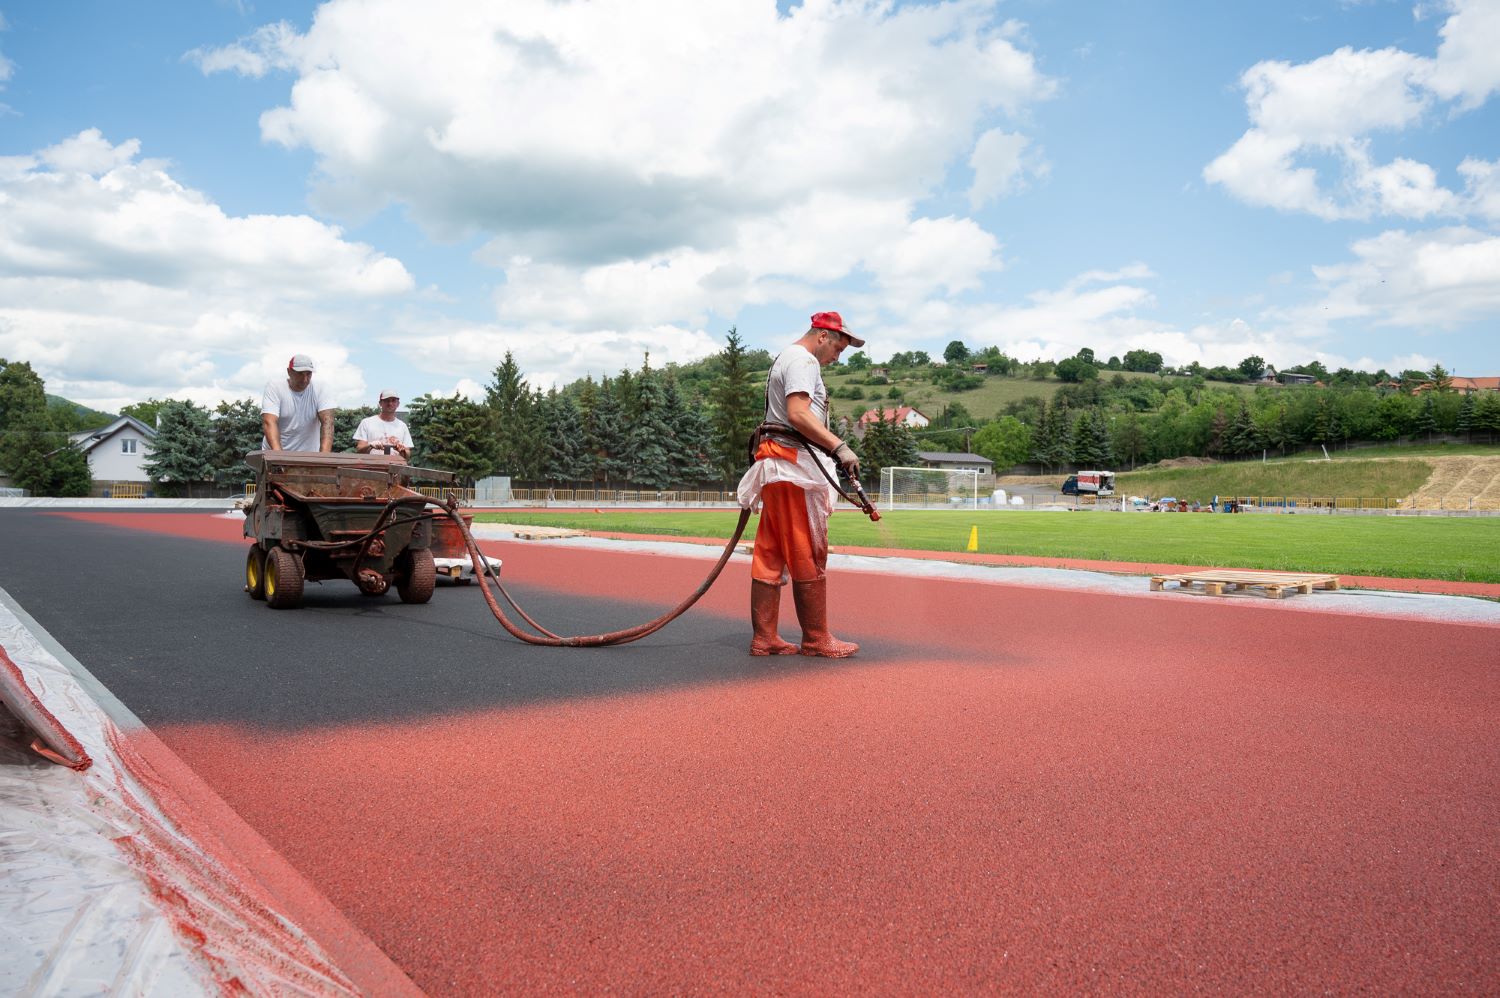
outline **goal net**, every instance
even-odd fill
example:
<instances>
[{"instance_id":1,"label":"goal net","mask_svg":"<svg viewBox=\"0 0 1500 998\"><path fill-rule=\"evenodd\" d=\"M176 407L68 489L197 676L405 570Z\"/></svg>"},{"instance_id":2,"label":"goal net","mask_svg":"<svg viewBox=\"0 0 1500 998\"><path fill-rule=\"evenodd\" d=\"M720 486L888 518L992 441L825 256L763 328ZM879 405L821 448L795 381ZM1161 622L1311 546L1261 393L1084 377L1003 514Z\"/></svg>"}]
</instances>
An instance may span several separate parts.
<instances>
[{"instance_id":1,"label":"goal net","mask_svg":"<svg viewBox=\"0 0 1500 998\"><path fill-rule=\"evenodd\" d=\"M975 470L952 470L910 467L888 467L881 470L880 505L886 509L977 509L979 502L979 472Z\"/></svg>"}]
</instances>

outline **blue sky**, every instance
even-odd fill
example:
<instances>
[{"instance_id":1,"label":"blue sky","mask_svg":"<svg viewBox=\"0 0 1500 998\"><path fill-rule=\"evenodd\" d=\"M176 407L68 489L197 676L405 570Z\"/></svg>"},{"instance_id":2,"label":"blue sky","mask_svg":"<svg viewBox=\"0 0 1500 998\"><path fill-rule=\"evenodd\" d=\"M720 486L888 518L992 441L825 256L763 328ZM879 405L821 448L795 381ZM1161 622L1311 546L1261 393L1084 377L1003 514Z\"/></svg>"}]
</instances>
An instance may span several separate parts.
<instances>
[{"instance_id":1,"label":"blue sky","mask_svg":"<svg viewBox=\"0 0 1500 998\"><path fill-rule=\"evenodd\" d=\"M365 0L0 3L0 357L31 362L54 392L107 410L151 396L216 401L255 395L293 352L312 353L340 404L372 404L377 390L477 394L507 349L542 387L652 362L690 361L721 349L727 328L772 351L797 336L814 310L840 309L879 360L898 350L998 346L1023 360L1156 349L1171 363L1235 364L1252 353L1275 363L1500 374L1493 332L1500 296L1500 0L1227 3L1030 1L915 4L813 0L799 4L618 0L587 3Z\"/></svg>"}]
</instances>

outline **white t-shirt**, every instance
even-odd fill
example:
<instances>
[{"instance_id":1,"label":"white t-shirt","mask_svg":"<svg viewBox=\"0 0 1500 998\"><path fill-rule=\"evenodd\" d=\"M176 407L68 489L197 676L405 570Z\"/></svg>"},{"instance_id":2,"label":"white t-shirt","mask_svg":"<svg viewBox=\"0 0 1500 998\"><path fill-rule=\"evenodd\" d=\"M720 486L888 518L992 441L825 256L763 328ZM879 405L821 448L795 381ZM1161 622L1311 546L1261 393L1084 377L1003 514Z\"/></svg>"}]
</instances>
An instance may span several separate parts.
<instances>
[{"instance_id":1,"label":"white t-shirt","mask_svg":"<svg viewBox=\"0 0 1500 998\"><path fill-rule=\"evenodd\" d=\"M358 425L353 435L354 441L365 441L373 444L383 442L387 437L391 437L409 449L414 445L407 426L401 419L395 418L388 422L382 419L380 415L376 414L364 418ZM375 453L384 453L377 448L371 448Z\"/></svg>"},{"instance_id":2,"label":"white t-shirt","mask_svg":"<svg viewBox=\"0 0 1500 998\"><path fill-rule=\"evenodd\" d=\"M317 414L334 408L325 399L319 382L315 378L303 392L293 392L284 377L267 382L263 395L262 412L277 416L280 440L283 451L320 451L321 428ZM262 449L269 449L269 442L263 436Z\"/></svg>"},{"instance_id":3,"label":"white t-shirt","mask_svg":"<svg viewBox=\"0 0 1500 998\"><path fill-rule=\"evenodd\" d=\"M768 483L785 482L796 485L806 491L809 519L817 536L822 536L828 516L833 510L835 491L829 482L834 472L834 463L819 450L811 450L797 443L797 458L795 462L771 459L754 461L741 479L737 491L740 504L745 508L759 507L761 492ZM786 396L799 391L809 395L811 413L823 424L827 423L828 397L817 358L799 344L792 344L778 355L768 376L766 421L790 425Z\"/></svg>"},{"instance_id":4,"label":"white t-shirt","mask_svg":"<svg viewBox=\"0 0 1500 998\"><path fill-rule=\"evenodd\" d=\"M828 405L828 393L821 377L821 368L815 356L800 344L792 344L779 354L769 371L766 421L790 425L787 396L799 392L809 394L812 415L823 425L827 425Z\"/></svg>"}]
</instances>

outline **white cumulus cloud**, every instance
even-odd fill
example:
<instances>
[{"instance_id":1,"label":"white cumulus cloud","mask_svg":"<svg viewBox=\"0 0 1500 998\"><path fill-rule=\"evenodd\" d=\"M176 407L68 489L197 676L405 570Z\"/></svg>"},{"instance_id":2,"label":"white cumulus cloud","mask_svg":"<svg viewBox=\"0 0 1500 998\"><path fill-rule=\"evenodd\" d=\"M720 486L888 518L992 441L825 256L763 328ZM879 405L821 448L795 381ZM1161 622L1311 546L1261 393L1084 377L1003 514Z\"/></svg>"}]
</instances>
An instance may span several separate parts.
<instances>
[{"instance_id":1,"label":"white cumulus cloud","mask_svg":"<svg viewBox=\"0 0 1500 998\"><path fill-rule=\"evenodd\" d=\"M343 237L339 229L306 216L230 216L206 196L175 181L164 162L140 159L138 141L113 143L92 128L27 156L7 157L0 166L0 353L33 359L54 392L107 407L139 399L139 392L125 393L123 384L146 385L145 391L213 403L229 394L258 392L267 370L274 373L294 351L319 352L331 357L343 349L338 342L367 304L410 292L413 280L399 261ZM329 384L354 396L363 393L358 372L331 373ZM242 369L256 372L247 381L214 373ZM53 380L63 370L71 380Z\"/></svg>"},{"instance_id":2,"label":"white cumulus cloud","mask_svg":"<svg viewBox=\"0 0 1500 998\"><path fill-rule=\"evenodd\" d=\"M997 239L968 218L925 218L913 207L940 188L949 169L973 156L977 191L993 198L1043 168L1020 135L996 128L1054 92L1013 22L998 20L993 0L899 6L880 0L808 0L782 16L772 3L612 0L573 5L526 0L495 6L456 0L329 0L303 33L276 24L226 48L193 53L203 69L256 75L284 65L295 75L288 101L261 116L266 140L314 152L319 172L315 203L334 213L357 218L395 202L440 239L479 233L488 240L480 257L506 271L496 303L499 324L527 323L544 311L575 329L692 329L706 312L777 302L801 306L831 283L858 276L879 290L870 307L892 311L976 286L979 275L1000 265Z\"/></svg>"},{"instance_id":3,"label":"white cumulus cloud","mask_svg":"<svg viewBox=\"0 0 1500 998\"><path fill-rule=\"evenodd\" d=\"M1430 165L1403 158L1380 164L1370 153L1372 138L1382 133L1396 133L1430 120L1439 108L1456 114L1480 106L1500 87L1500 62L1492 54L1500 49L1500 8L1491 0L1452 0L1440 6L1449 16L1440 30L1442 41L1431 58L1398 49L1358 50L1346 47L1301 64L1267 60L1252 67L1241 76L1251 127L1227 150L1204 168L1203 177L1248 203L1311 214L1327 219L1390 216L1419 219L1435 216L1461 217L1473 204L1439 184L1437 171ZM1318 166L1331 160L1340 172L1336 179L1320 175Z\"/></svg>"}]
</instances>

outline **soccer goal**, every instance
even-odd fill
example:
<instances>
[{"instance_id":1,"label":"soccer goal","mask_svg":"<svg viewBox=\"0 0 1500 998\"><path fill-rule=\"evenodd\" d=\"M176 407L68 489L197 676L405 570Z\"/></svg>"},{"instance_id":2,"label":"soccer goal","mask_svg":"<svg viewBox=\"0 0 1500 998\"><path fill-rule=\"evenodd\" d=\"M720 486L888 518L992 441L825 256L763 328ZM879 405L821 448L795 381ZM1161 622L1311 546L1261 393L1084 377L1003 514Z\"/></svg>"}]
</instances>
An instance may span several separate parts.
<instances>
[{"instance_id":1,"label":"soccer goal","mask_svg":"<svg viewBox=\"0 0 1500 998\"><path fill-rule=\"evenodd\" d=\"M886 509L977 509L979 504L979 472L975 470L956 470L910 467L888 467L881 470L880 505Z\"/></svg>"}]
</instances>

